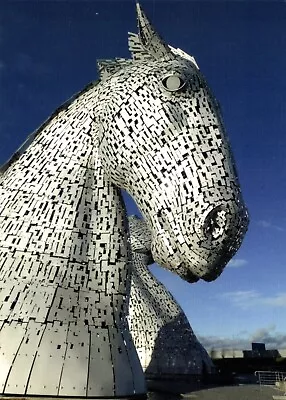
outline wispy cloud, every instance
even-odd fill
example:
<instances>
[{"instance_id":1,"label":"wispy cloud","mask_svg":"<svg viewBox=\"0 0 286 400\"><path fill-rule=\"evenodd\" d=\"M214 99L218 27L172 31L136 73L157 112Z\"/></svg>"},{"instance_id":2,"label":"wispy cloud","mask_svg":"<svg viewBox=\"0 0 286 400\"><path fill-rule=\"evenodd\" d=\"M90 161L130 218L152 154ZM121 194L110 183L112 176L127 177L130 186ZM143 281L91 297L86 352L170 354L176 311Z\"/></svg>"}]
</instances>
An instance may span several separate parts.
<instances>
[{"instance_id":1,"label":"wispy cloud","mask_svg":"<svg viewBox=\"0 0 286 400\"><path fill-rule=\"evenodd\" d=\"M251 347L251 343L248 338L232 338L212 335L208 336L199 335L197 336L200 342L207 350L216 349L232 349L243 350L248 349Z\"/></svg>"},{"instance_id":2,"label":"wispy cloud","mask_svg":"<svg viewBox=\"0 0 286 400\"><path fill-rule=\"evenodd\" d=\"M274 324L268 325L270 326L260 328L252 332L240 332L235 336L231 337L215 336L210 336L198 335L198 338L202 344L207 350L216 349L227 349L246 350L251 349L251 342L260 342L265 343L267 349L279 349L286 348L286 333L276 332L276 327Z\"/></svg>"},{"instance_id":3,"label":"wispy cloud","mask_svg":"<svg viewBox=\"0 0 286 400\"><path fill-rule=\"evenodd\" d=\"M18 53L16 56L15 62L15 66L18 72L25 74L29 74L42 75L49 74L50 70L49 66L33 58L33 57L28 54L24 53Z\"/></svg>"},{"instance_id":4,"label":"wispy cloud","mask_svg":"<svg viewBox=\"0 0 286 400\"><path fill-rule=\"evenodd\" d=\"M226 292L218 295L219 298L224 299L232 303L236 306L242 309L248 309L254 307L260 306L277 307L286 307L286 293L278 293L273 296L264 296L260 293L254 290L248 291L240 291Z\"/></svg>"},{"instance_id":5,"label":"wispy cloud","mask_svg":"<svg viewBox=\"0 0 286 400\"><path fill-rule=\"evenodd\" d=\"M264 220L259 220L258 222L257 220L257 225L261 226L262 228L269 229L273 229L278 231L282 231L286 230L282 227L272 223L270 221Z\"/></svg>"},{"instance_id":6,"label":"wispy cloud","mask_svg":"<svg viewBox=\"0 0 286 400\"><path fill-rule=\"evenodd\" d=\"M228 267L237 268L241 267L247 264L248 263L247 260L243 259L232 259L227 265Z\"/></svg>"}]
</instances>

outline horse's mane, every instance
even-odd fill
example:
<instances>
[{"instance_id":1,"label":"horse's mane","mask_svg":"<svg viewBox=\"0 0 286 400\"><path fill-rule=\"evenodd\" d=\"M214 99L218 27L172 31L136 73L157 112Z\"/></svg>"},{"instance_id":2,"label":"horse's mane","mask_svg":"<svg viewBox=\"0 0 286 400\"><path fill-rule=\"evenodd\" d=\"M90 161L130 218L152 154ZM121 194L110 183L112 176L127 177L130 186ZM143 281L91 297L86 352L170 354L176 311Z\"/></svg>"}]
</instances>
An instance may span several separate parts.
<instances>
[{"instance_id":1,"label":"horse's mane","mask_svg":"<svg viewBox=\"0 0 286 400\"><path fill-rule=\"evenodd\" d=\"M141 37L140 35L129 32L129 36L128 40L129 50L132 55L132 59L117 58L109 60L97 60L97 66L100 78L97 80L89 84L82 90L73 96L56 109L52 115L37 129L31 134L30 134L26 140L10 158L7 162L0 166L0 175L4 173L24 152L30 145L33 141L49 123L54 118L62 111L64 110L75 100L100 82L105 80L118 71L134 62L134 61L145 62L155 59L159 57L154 57L154 53L144 45L144 35ZM165 44L155 31L138 6L139 10L138 23L143 19L144 30L148 35L149 39L155 38L158 41L155 53L159 50L159 46L164 54L170 52L174 55L192 62L198 69L195 58L181 50Z\"/></svg>"},{"instance_id":2,"label":"horse's mane","mask_svg":"<svg viewBox=\"0 0 286 400\"><path fill-rule=\"evenodd\" d=\"M132 59L117 58L109 60L97 60L97 66L100 78L97 80L90 83L79 92L74 95L55 110L48 119L41 124L41 126L28 136L26 140L8 160L7 162L0 166L0 176L20 157L33 141L49 123L54 118L62 111L66 109L71 103L83 94L118 71L136 61L142 62L143 61L147 62L154 59L154 55L153 55L147 51L138 35L129 32L129 49L132 55ZM171 46L167 46L173 55L190 61L198 68L194 57L177 48L177 49Z\"/></svg>"},{"instance_id":3,"label":"horse's mane","mask_svg":"<svg viewBox=\"0 0 286 400\"><path fill-rule=\"evenodd\" d=\"M68 108L75 100L88 91L92 88L96 86L100 83L100 79L97 80L90 83L66 101L55 110L38 128L29 135L25 141L8 160L8 161L0 166L0 175L4 173L25 151L31 144L34 140L51 121L62 111Z\"/></svg>"}]
</instances>

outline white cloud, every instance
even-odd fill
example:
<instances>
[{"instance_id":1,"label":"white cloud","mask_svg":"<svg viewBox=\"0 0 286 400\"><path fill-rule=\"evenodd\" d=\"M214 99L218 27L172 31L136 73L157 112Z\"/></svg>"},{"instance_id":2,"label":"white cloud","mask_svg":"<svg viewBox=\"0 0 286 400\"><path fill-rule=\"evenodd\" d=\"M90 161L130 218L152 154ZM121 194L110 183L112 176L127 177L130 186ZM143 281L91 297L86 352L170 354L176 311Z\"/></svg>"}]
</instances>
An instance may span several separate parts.
<instances>
[{"instance_id":1,"label":"white cloud","mask_svg":"<svg viewBox=\"0 0 286 400\"><path fill-rule=\"evenodd\" d=\"M247 264L248 263L247 260L243 259L232 259L227 265L228 267L237 268L241 267Z\"/></svg>"},{"instance_id":2,"label":"white cloud","mask_svg":"<svg viewBox=\"0 0 286 400\"><path fill-rule=\"evenodd\" d=\"M272 297L267 297L263 299L263 304L264 304L277 307L286 307L286 293L280 293Z\"/></svg>"},{"instance_id":3,"label":"white cloud","mask_svg":"<svg viewBox=\"0 0 286 400\"><path fill-rule=\"evenodd\" d=\"M251 349L251 342L260 342L265 343L267 349L281 349L286 348L286 333L276 332L276 326L272 324L266 327L260 328L252 332L239 332L235 337L211 336L198 335L198 338L203 346L208 350L215 349L226 349L243 350L247 350Z\"/></svg>"},{"instance_id":4,"label":"white cloud","mask_svg":"<svg viewBox=\"0 0 286 400\"><path fill-rule=\"evenodd\" d=\"M270 222L263 220L261 220L257 222L258 224L259 225L265 228L267 228L271 227L271 226Z\"/></svg>"},{"instance_id":5,"label":"white cloud","mask_svg":"<svg viewBox=\"0 0 286 400\"><path fill-rule=\"evenodd\" d=\"M232 338L220 336L208 336L198 335L198 339L202 345L207 349L205 350L218 349L230 349L243 350L248 349L251 347L251 343L248 338Z\"/></svg>"},{"instance_id":6,"label":"white cloud","mask_svg":"<svg viewBox=\"0 0 286 400\"><path fill-rule=\"evenodd\" d=\"M267 327L261 328L260 328L256 330L252 333L251 337L253 341L260 341L267 336L269 336L272 331L275 331L275 327L276 328L275 324L272 324Z\"/></svg>"},{"instance_id":7,"label":"white cloud","mask_svg":"<svg viewBox=\"0 0 286 400\"><path fill-rule=\"evenodd\" d=\"M224 299L232 303L236 306L243 309L248 309L254 307L260 306L275 307L286 307L286 293L278 293L272 296L264 296L260 293L254 290L248 291L240 291L226 292L218 295L219 298Z\"/></svg>"},{"instance_id":8,"label":"white cloud","mask_svg":"<svg viewBox=\"0 0 286 400\"><path fill-rule=\"evenodd\" d=\"M273 229L279 231L284 231L285 229L280 226L273 224L269 221L265 220L260 220L256 222L258 223L257 224L262 227L266 229Z\"/></svg>"}]
</instances>

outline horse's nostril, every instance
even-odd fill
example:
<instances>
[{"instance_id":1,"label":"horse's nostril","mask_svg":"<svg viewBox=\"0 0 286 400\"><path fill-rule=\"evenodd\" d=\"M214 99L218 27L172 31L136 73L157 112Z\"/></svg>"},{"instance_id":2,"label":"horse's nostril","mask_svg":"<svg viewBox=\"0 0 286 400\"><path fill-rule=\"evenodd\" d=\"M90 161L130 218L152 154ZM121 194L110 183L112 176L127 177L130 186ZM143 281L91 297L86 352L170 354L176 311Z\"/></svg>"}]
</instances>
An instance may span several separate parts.
<instances>
[{"instance_id":1,"label":"horse's nostril","mask_svg":"<svg viewBox=\"0 0 286 400\"><path fill-rule=\"evenodd\" d=\"M226 229L227 225L227 212L223 207L219 206L209 212L206 217L203 226L203 232L205 237L209 239L217 239L223 235Z\"/></svg>"}]
</instances>

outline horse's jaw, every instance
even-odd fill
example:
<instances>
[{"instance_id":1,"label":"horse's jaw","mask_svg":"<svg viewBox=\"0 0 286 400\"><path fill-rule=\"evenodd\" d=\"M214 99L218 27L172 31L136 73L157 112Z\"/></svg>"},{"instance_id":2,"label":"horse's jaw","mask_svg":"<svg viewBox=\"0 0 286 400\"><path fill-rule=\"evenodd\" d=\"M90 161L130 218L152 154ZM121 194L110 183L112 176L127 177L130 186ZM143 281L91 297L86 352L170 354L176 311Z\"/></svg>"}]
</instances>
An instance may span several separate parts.
<instances>
[{"instance_id":1,"label":"horse's jaw","mask_svg":"<svg viewBox=\"0 0 286 400\"><path fill-rule=\"evenodd\" d=\"M226 256L222 257L214 263L206 260L200 257L199 262L194 259L192 263L188 258L182 261L183 257L178 257L178 252L171 247L168 247L167 251L162 252L162 248L166 246L160 244L158 239L152 243L152 255L155 262L164 268L174 273L184 280L190 283L195 283L201 279L208 282L212 281L218 278L222 272L227 263L231 257Z\"/></svg>"},{"instance_id":2,"label":"horse's jaw","mask_svg":"<svg viewBox=\"0 0 286 400\"><path fill-rule=\"evenodd\" d=\"M218 238L200 236L197 232L189 227L188 230L183 222L181 225L181 233L179 220L173 226L173 230L161 229L157 232L153 231L151 251L154 259L158 264L180 276L184 280L191 283L195 282L201 279L208 282L215 280L220 276L227 264L238 250L246 233L248 224L248 216L245 208L237 209L232 219L229 223L229 228L224 231Z\"/></svg>"}]
</instances>

